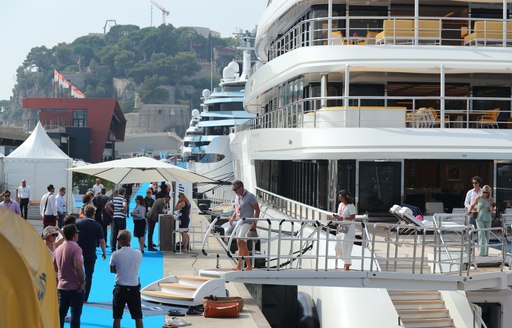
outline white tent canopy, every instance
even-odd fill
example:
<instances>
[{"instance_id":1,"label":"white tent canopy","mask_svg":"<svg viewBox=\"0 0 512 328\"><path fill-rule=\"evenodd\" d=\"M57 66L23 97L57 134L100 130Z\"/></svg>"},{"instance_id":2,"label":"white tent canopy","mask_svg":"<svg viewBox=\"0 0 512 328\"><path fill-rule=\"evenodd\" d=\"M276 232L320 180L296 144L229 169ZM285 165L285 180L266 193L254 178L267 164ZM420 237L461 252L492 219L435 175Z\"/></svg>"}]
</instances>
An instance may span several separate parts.
<instances>
[{"instance_id":1,"label":"white tent canopy","mask_svg":"<svg viewBox=\"0 0 512 328\"><path fill-rule=\"evenodd\" d=\"M65 154L50 138L46 133L40 122L39 122L32 133L22 144L6 157L3 158L4 166L4 180L6 188L10 190L13 194L20 185L22 179L27 179L27 185L31 186L32 202L38 203L43 195L47 192L47 186L52 183L57 190L63 186L67 188L67 201L69 210L74 209L74 204L71 203L72 178L70 172L66 170L72 166L72 159Z\"/></svg>"}]
</instances>

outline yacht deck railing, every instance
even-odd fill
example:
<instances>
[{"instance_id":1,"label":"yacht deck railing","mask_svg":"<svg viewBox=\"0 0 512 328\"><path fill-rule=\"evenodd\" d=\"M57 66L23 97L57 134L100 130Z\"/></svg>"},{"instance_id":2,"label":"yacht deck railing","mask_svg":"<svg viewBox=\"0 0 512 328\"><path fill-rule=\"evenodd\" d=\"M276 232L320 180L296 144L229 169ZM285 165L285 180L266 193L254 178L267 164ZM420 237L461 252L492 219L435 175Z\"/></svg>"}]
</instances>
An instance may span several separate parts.
<instances>
[{"instance_id":1,"label":"yacht deck railing","mask_svg":"<svg viewBox=\"0 0 512 328\"><path fill-rule=\"evenodd\" d=\"M510 104L510 98L500 97L449 97L403 96L367 96L363 97L353 96L342 96L338 97L314 97L298 100L267 113L260 115L234 127L236 132L248 130L270 128L305 128L340 127L395 127L428 128L509 128L511 113L508 108L501 108L505 102ZM485 109L476 108L477 103L485 103ZM445 101L444 109L440 109L438 104Z\"/></svg>"},{"instance_id":2,"label":"yacht deck railing","mask_svg":"<svg viewBox=\"0 0 512 328\"><path fill-rule=\"evenodd\" d=\"M437 17L391 16L387 17L379 16L338 16L307 19L299 22L273 42L268 49L268 60L274 59L292 50L304 47L324 45L355 46L380 45L425 45L448 46L490 46L509 47L512 43L512 20L466 17Z\"/></svg>"}]
</instances>

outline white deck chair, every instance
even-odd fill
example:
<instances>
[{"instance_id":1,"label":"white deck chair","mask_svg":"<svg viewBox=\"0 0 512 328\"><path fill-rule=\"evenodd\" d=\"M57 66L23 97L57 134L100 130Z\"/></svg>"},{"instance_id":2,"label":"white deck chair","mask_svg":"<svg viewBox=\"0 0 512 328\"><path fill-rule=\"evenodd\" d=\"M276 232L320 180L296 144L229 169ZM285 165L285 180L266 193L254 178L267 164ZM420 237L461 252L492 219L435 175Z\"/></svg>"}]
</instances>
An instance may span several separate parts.
<instances>
[{"instance_id":1,"label":"white deck chair","mask_svg":"<svg viewBox=\"0 0 512 328\"><path fill-rule=\"evenodd\" d=\"M436 220L426 220L420 221L416 219L409 208L402 208L399 213L403 220L403 221L413 225L420 228L433 229L437 227L454 229L452 230L457 231L461 231L465 229L465 225L454 222L450 222L444 221L440 222L436 222Z\"/></svg>"},{"instance_id":2,"label":"white deck chair","mask_svg":"<svg viewBox=\"0 0 512 328\"><path fill-rule=\"evenodd\" d=\"M389 213L390 213L394 216L400 221L402 220L400 213L399 213L402 208L400 205L395 204L389 209Z\"/></svg>"}]
</instances>

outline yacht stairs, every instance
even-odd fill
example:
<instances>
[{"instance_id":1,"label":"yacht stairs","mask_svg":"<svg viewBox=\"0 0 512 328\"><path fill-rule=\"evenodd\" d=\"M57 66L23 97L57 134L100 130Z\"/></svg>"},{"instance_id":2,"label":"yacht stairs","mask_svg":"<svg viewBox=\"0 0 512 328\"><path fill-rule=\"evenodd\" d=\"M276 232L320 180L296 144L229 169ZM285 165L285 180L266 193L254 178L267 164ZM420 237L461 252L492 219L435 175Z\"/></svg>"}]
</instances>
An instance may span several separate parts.
<instances>
[{"instance_id":1,"label":"yacht stairs","mask_svg":"<svg viewBox=\"0 0 512 328\"><path fill-rule=\"evenodd\" d=\"M226 295L225 283L223 279L197 276L176 275L172 275L156 281L141 289L141 298L146 301L154 302L164 304L169 304L185 306L200 305L205 297L212 295L220 297Z\"/></svg>"},{"instance_id":2,"label":"yacht stairs","mask_svg":"<svg viewBox=\"0 0 512 328\"><path fill-rule=\"evenodd\" d=\"M388 293L399 316L404 328L415 327L413 328L442 327L455 327L452 319L443 299L439 291L400 290L388 290Z\"/></svg>"}]
</instances>

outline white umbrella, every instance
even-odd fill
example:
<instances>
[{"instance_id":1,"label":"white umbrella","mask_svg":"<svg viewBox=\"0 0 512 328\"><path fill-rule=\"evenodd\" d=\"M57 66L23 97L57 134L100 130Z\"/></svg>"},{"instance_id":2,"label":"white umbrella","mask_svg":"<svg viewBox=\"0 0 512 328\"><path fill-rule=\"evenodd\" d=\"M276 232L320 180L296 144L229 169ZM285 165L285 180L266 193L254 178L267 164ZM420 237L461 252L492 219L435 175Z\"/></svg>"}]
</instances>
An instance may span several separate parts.
<instances>
[{"instance_id":1,"label":"white umbrella","mask_svg":"<svg viewBox=\"0 0 512 328\"><path fill-rule=\"evenodd\" d=\"M132 158L110 161L71 168L69 170L73 172L78 172L98 177L112 182L117 184L132 183L142 183L156 181L200 182L215 183L217 182L206 177L195 173L189 170L151 158L147 157L136 157Z\"/></svg>"}]
</instances>

